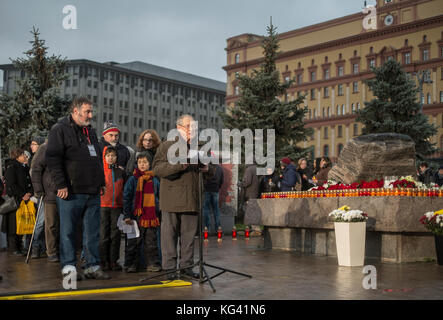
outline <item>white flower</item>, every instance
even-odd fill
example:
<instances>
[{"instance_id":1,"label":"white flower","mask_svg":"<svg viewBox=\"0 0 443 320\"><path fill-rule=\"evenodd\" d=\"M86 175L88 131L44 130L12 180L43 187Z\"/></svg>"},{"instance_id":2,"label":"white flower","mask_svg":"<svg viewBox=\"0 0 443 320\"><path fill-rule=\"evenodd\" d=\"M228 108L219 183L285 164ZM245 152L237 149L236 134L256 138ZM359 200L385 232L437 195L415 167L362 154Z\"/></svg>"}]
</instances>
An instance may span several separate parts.
<instances>
[{"instance_id":1,"label":"white flower","mask_svg":"<svg viewBox=\"0 0 443 320\"><path fill-rule=\"evenodd\" d=\"M426 218L429 220L433 217L434 213L435 212L428 212L426 213L425 214Z\"/></svg>"}]
</instances>

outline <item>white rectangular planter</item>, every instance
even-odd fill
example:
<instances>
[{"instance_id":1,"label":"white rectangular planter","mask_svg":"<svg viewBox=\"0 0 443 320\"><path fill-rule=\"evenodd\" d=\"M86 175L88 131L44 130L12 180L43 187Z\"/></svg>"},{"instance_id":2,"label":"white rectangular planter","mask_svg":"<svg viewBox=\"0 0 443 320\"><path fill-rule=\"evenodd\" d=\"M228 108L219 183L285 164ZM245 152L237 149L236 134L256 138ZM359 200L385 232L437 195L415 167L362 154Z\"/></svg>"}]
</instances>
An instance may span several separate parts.
<instances>
[{"instance_id":1,"label":"white rectangular planter","mask_svg":"<svg viewBox=\"0 0 443 320\"><path fill-rule=\"evenodd\" d=\"M334 222L337 251L338 261L339 266L364 266L365 250L365 244L366 222L354 222L350 223L346 222Z\"/></svg>"}]
</instances>

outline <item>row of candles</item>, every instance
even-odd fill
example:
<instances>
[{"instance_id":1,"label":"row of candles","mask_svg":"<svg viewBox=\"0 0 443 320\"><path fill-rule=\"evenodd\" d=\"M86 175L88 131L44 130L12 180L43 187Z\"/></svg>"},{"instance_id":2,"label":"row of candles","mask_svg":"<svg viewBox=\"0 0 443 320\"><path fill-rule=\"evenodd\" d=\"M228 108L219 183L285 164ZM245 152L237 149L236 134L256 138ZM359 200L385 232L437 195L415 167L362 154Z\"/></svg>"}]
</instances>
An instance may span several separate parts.
<instances>
[{"instance_id":1,"label":"row of candles","mask_svg":"<svg viewBox=\"0 0 443 320\"><path fill-rule=\"evenodd\" d=\"M404 188L372 188L368 189L353 189L331 190L307 191L278 192L272 193L266 193L262 195L262 199L273 198L308 198L331 197L351 197L374 196L397 196L420 197L443 197L443 189L436 189L438 188L430 189Z\"/></svg>"},{"instance_id":2,"label":"row of candles","mask_svg":"<svg viewBox=\"0 0 443 320\"><path fill-rule=\"evenodd\" d=\"M223 233L223 232L220 226L217 231L217 241L222 241ZM209 228L205 227L203 233L203 235L204 241L208 241L209 235L208 229ZM248 226L246 226L244 234L245 239L248 240L250 236L250 230ZM237 240L237 230L235 226L233 226L232 233L232 240Z\"/></svg>"}]
</instances>

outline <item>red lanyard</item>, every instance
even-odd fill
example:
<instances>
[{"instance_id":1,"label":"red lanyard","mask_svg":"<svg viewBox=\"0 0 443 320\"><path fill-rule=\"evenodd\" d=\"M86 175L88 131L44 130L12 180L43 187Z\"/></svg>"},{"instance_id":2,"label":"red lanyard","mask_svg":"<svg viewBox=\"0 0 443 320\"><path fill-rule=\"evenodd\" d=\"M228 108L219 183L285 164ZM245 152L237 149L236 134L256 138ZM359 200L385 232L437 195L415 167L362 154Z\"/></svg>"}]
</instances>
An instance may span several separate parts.
<instances>
[{"instance_id":1,"label":"red lanyard","mask_svg":"<svg viewBox=\"0 0 443 320\"><path fill-rule=\"evenodd\" d=\"M89 132L87 128L88 127L83 127L83 133L86 137L88 140L89 144L92 144L89 136Z\"/></svg>"}]
</instances>

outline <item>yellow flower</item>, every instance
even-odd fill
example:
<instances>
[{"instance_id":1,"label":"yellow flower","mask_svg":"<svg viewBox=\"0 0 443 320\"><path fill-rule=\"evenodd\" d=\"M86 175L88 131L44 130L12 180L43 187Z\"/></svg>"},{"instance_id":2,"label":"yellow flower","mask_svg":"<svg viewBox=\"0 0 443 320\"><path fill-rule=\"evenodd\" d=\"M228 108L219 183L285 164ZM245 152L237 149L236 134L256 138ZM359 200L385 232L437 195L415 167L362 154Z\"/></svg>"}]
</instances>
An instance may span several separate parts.
<instances>
[{"instance_id":1,"label":"yellow flower","mask_svg":"<svg viewBox=\"0 0 443 320\"><path fill-rule=\"evenodd\" d=\"M346 205L342 207L337 210L349 211L350 209L350 207Z\"/></svg>"},{"instance_id":2,"label":"yellow flower","mask_svg":"<svg viewBox=\"0 0 443 320\"><path fill-rule=\"evenodd\" d=\"M443 215L443 208L442 210L437 211L433 214L436 215Z\"/></svg>"}]
</instances>

